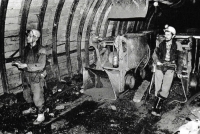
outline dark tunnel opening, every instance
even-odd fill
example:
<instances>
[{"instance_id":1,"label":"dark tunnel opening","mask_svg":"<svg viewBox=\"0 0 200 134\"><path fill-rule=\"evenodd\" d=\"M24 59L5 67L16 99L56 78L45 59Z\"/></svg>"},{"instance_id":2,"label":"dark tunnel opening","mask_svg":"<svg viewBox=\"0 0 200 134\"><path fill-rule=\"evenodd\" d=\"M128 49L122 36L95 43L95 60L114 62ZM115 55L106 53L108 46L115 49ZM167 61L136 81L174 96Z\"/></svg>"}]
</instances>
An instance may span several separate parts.
<instances>
[{"instance_id":1,"label":"dark tunnel opening","mask_svg":"<svg viewBox=\"0 0 200 134\"><path fill-rule=\"evenodd\" d=\"M187 29L197 29L198 33L200 32L199 30L200 28L200 16L199 18L200 10L200 1L196 1L196 3L195 4L190 1L185 1L182 6L181 6L177 8L170 8L169 6L163 5L158 6L158 11L155 20L154 19L155 28L162 29L163 29L164 25L166 24L171 25L175 27L178 33L183 33L187 32Z\"/></svg>"}]
</instances>

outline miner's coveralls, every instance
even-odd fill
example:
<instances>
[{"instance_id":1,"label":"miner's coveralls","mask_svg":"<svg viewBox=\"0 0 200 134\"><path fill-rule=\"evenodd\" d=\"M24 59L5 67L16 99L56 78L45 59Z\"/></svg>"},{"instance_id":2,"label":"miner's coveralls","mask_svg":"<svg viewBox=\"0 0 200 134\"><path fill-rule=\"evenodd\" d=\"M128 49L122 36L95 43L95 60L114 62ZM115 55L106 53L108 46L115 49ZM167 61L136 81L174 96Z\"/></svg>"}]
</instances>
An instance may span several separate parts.
<instances>
[{"instance_id":1,"label":"miner's coveralls","mask_svg":"<svg viewBox=\"0 0 200 134\"><path fill-rule=\"evenodd\" d=\"M31 104L33 102L38 109L38 113L40 113L44 112L44 89L46 72L45 68L46 64L46 49L44 48L36 48L38 47L36 44L36 46L32 48L27 46L27 47L25 50L25 63L27 64L27 68L25 70L24 74L24 78L23 87L24 85L23 95L26 101Z\"/></svg>"},{"instance_id":2,"label":"miner's coveralls","mask_svg":"<svg viewBox=\"0 0 200 134\"><path fill-rule=\"evenodd\" d=\"M177 69L177 74L181 74L182 70L182 53L183 55L182 51L183 51L181 43L174 40L173 39L172 44L167 44L167 42L165 40L160 43L157 40L156 44L156 47L152 57L153 57L154 63L160 62L164 65L158 65L156 66L155 75L155 96L159 95L160 96L166 98L168 97L169 93L172 83L174 75L175 69ZM175 64L176 66L176 68L169 66L167 66L171 64ZM168 64L165 64L166 63Z\"/></svg>"}]
</instances>

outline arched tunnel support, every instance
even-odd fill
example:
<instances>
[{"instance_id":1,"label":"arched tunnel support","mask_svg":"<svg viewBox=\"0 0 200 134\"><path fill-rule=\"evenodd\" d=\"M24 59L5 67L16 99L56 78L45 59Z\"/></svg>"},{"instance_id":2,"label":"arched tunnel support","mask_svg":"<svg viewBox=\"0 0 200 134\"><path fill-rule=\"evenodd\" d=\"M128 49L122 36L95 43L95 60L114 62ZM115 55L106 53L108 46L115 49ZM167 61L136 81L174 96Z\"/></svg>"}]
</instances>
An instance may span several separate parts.
<instances>
[{"instance_id":1,"label":"arched tunnel support","mask_svg":"<svg viewBox=\"0 0 200 134\"><path fill-rule=\"evenodd\" d=\"M111 21L107 19L104 25L103 34L103 35L101 36L106 37L108 29L110 22ZM106 3L108 4L104 7L107 8L108 11L111 7L111 3ZM106 13L106 12L105 11L105 13ZM105 15L104 14L104 16L105 16ZM102 21L103 21L103 20L102 19Z\"/></svg>"},{"instance_id":2,"label":"arched tunnel support","mask_svg":"<svg viewBox=\"0 0 200 134\"><path fill-rule=\"evenodd\" d=\"M41 35L42 35L42 31L44 19L46 11L47 6L48 4L48 0L43 0L43 3L42 4L40 13L38 17L39 24L38 25L38 29L41 33ZM42 36L40 38L40 44L42 44Z\"/></svg>"},{"instance_id":3,"label":"arched tunnel support","mask_svg":"<svg viewBox=\"0 0 200 134\"><path fill-rule=\"evenodd\" d=\"M113 1L107 1L106 5L104 7L99 19L96 30L96 35L98 36L100 32L101 26L102 23L105 16L105 14L109 7L111 6L112 2ZM106 30L105 29L106 32L103 32L103 35L105 35L106 35L107 31L108 26L109 22L104 25L106 26L104 26ZM104 36L102 36L104 37L106 36Z\"/></svg>"},{"instance_id":4,"label":"arched tunnel support","mask_svg":"<svg viewBox=\"0 0 200 134\"><path fill-rule=\"evenodd\" d=\"M52 36L52 49L53 63L55 67L56 70L53 70L56 72L56 76L59 81L60 79L60 72L58 63L57 50L57 34L59 22L61 11L62 13L62 9L65 2L65 0L60 0L57 7L55 14L53 25Z\"/></svg>"},{"instance_id":5,"label":"arched tunnel support","mask_svg":"<svg viewBox=\"0 0 200 134\"><path fill-rule=\"evenodd\" d=\"M3 63L4 60L1 61L6 71L1 71L4 72L8 71L8 78L5 73L1 80L8 86L10 91L13 92L15 88L21 90L20 86L21 84L21 72L15 68L9 66L13 59L17 59L21 58L22 63L24 59L24 53L26 34L26 30L29 28L35 28L41 31L42 35L40 39L40 44L47 45L47 54L48 56L52 54L53 58L52 63L54 71L53 75L49 77L51 78L56 76L58 80L59 78L64 76L68 76L72 77L73 74L77 73L81 74L83 67L89 66L89 56L91 56L88 50L89 46L88 42L92 33L94 33L98 36L102 36L103 38L109 36L113 36L130 32L135 32L138 30L144 29L147 20L109 20L108 15L112 7L112 1L102 0L74 0L70 1L62 0L57 1L43 0L37 2L32 0L10 1L8 0L9 5L6 17L7 17L5 24L5 29L1 34L6 34L6 37L1 37L5 39L6 46L4 46L5 52L6 63ZM20 22L10 22L14 19L18 19ZM9 57L9 55L15 53L13 57ZM14 51L19 48L19 53ZM8 84L4 81L7 79ZM65 2L66 6L63 6ZM5 2L5 0L0 2Z\"/></svg>"},{"instance_id":6,"label":"arched tunnel support","mask_svg":"<svg viewBox=\"0 0 200 134\"><path fill-rule=\"evenodd\" d=\"M116 35L116 31L118 23L118 21L114 21L113 27L112 30L112 34L110 35L115 36Z\"/></svg>"},{"instance_id":7,"label":"arched tunnel support","mask_svg":"<svg viewBox=\"0 0 200 134\"><path fill-rule=\"evenodd\" d=\"M71 27L74 16L74 14L76 10L77 6L79 2L79 0L74 0L71 7L70 12L70 14L67 22L66 35L66 43L65 47L66 55L66 61L67 59L66 64L68 65L66 65L68 70L68 74L71 78L72 76L72 68L70 54L70 43Z\"/></svg>"},{"instance_id":8,"label":"arched tunnel support","mask_svg":"<svg viewBox=\"0 0 200 134\"><path fill-rule=\"evenodd\" d=\"M89 11L90 10L92 5L93 5L94 1L90 2L92 1L88 1L88 3L84 10L80 23L78 30L77 37L77 53L78 67L79 70L77 71L80 72L81 67L82 69L81 51L81 43L83 32L82 34L84 26L86 19L87 16ZM89 61L85 61L86 67L88 63L87 62Z\"/></svg>"},{"instance_id":9,"label":"arched tunnel support","mask_svg":"<svg viewBox=\"0 0 200 134\"><path fill-rule=\"evenodd\" d=\"M8 1L10 0L3 0L1 1L0 12L0 43L1 41L0 48L0 70L2 82L3 90L4 92L8 92L8 83L6 71L5 62L4 47L5 43L4 45L4 37L5 25L5 21L7 9Z\"/></svg>"},{"instance_id":10,"label":"arched tunnel support","mask_svg":"<svg viewBox=\"0 0 200 134\"><path fill-rule=\"evenodd\" d=\"M86 65L88 68L89 64L89 40L91 31L92 25L93 22L99 6L100 6L103 1L104 0L98 0L96 4L90 17L89 22L87 27L86 36L86 41L87 41L85 45L85 55Z\"/></svg>"},{"instance_id":11,"label":"arched tunnel support","mask_svg":"<svg viewBox=\"0 0 200 134\"><path fill-rule=\"evenodd\" d=\"M25 0L22 13L21 22L20 31L19 38L20 36L19 41L19 45L20 43L19 49L20 53L21 61L24 62L24 57L25 59L24 54L25 42L26 34L25 36L26 32L26 28L28 15L30 7L32 0Z\"/></svg>"},{"instance_id":12,"label":"arched tunnel support","mask_svg":"<svg viewBox=\"0 0 200 134\"><path fill-rule=\"evenodd\" d=\"M24 3L23 9L22 12L21 23L19 37L19 48L20 58L22 62L23 63L25 59L24 52L25 47L26 29L28 15L30 7L32 0L26 0ZM22 71L22 78L23 78L24 73ZM24 82L23 79L22 79L22 83Z\"/></svg>"}]
</instances>

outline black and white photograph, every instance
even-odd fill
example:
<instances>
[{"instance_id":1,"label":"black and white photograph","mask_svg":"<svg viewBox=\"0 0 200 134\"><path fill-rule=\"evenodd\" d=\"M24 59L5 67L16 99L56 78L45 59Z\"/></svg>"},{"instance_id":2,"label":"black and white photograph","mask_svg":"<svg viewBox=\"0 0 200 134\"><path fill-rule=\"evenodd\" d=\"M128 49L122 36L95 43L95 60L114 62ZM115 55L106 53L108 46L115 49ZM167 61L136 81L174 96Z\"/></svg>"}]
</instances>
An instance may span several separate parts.
<instances>
[{"instance_id":1,"label":"black and white photograph","mask_svg":"<svg viewBox=\"0 0 200 134\"><path fill-rule=\"evenodd\" d=\"M200 19L200 0L0 0L0 134L200 134Z\"/></svg>"}]
</instances>

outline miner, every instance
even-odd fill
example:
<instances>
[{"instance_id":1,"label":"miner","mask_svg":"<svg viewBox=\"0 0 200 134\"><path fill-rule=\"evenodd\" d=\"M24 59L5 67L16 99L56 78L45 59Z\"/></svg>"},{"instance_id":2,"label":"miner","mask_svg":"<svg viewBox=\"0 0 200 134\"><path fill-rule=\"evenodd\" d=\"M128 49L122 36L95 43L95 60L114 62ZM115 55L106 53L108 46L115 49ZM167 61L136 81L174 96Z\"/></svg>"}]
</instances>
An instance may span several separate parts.
<instances>
[{"instance_id":1,"label":"miner","mask_svg":"<svg viewBox=\"0 0 200 134\"><path fill-rule=\"evenodd\" d=\"M162 43L156 42L156 47L152 56L155 65L155 96L156 98L154 106L152 112L152 114L156 116L160 116L161 111L161 107L164 100L168 97L169 93L175 73L177 74L178 78L181 78L183 76L181 75L182 69L182 53L183 49L182 48L181 43L175 41L174 36L175 38L176 32L175 28L171 26L165 25L164 34L164 40L160 42Z\"/></svg>"},{"instance_id":2,"label":"miner","mask_svg":"<svg viewBox=\"0 0 200 134\"><path fill-rule=\"evenodd\" d=\"M37 118L33 123L35 125L39 124L45 120L44 111L45 111L44 104L44 89L46 72L45 68L46 64L46 50L43 45L39 45L40 32L36 29L32 29L27 34L27 45L25 48L25 58L24 63L19 62L15 62L15 64L18 68L19 69L24 71L23 80L23 94L24 98L29 105L28 109L24 110L23 113L25 115L32 113L38 113Z\"/></svg>"}]
</instances>

